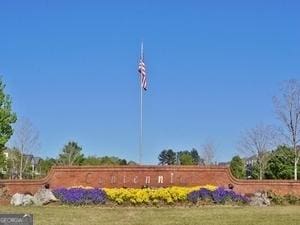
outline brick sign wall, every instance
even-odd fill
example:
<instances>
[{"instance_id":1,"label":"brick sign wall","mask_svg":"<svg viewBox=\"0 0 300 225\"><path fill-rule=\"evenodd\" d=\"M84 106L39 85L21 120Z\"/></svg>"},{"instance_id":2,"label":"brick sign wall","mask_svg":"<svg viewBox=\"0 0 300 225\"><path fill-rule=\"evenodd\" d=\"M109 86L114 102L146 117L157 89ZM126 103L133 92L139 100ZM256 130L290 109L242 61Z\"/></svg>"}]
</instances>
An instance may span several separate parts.
<instances>
[{"instance_id":1,"label":"brick sign wall","mask_svg":"<svg viewBox=\"0 0 300 225\"><path fill-rule=\"evenodd\" d=\"M236 180L231 174L229 168L225 167L179 166L123 166L109 167L53 167L46 178L39 180L2 180L0 183L6 186L11 194L18 192L22 193L27 192L35 193L41 187L47 183L53 188L77 186L105 187L109 188L114 187L128 187L140 188L144 186L155 187L182 186L194 186L210 184L218 186L228 186L228 184L233 184L235 190L241 193L252 193L263 190L272 190L279 194L295 194L300 196L300 182L290 181L272 181Z\"/></svg>"}]
</instances>

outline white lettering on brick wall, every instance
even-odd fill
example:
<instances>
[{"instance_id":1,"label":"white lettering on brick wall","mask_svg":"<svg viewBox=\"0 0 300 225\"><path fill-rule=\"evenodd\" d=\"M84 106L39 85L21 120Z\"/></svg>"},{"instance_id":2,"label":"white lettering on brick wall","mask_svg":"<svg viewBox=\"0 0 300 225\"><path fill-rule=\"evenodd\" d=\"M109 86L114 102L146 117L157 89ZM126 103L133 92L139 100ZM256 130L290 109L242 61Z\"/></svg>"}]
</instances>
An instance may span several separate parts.
<instances>
[{"instance_id":1,"label":"white lettering on brick wall","mask_svg":"<svg viewBox=\"0 0 300 225\"><path fill-rule=\"evenodd\" d=\"M159 184L163 184L163 176L158 176L158 182Z\"/></svg>"}]
</instances>

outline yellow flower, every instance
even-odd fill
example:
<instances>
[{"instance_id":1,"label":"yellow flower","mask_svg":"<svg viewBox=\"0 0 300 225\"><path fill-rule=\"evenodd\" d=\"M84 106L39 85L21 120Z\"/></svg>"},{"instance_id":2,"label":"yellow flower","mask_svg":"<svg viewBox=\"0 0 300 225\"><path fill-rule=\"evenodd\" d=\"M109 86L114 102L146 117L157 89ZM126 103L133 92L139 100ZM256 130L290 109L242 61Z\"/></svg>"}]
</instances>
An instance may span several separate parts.
<instances>
[{"instance_id":1,"label":"yellow flower","mask_svg":"<svg viewBox=\"0 0 300 225\"><path fill-rule=\"evenodd\" d=\"M104 190L110 200L119 204L123 204L124 202L128 202L132 204L156 204L161 201L171 205L175 202L182 202L187 200L187 197L190 192L204 188L213 191L217 189L217 187L213 185L204 185L206 186L188 187L179 187L175 186L166 188L160 188L152 189L148 188L146 189L138 189L130 188L126 189L122 188L105 188Z\"/></svg>"}]
</instances>

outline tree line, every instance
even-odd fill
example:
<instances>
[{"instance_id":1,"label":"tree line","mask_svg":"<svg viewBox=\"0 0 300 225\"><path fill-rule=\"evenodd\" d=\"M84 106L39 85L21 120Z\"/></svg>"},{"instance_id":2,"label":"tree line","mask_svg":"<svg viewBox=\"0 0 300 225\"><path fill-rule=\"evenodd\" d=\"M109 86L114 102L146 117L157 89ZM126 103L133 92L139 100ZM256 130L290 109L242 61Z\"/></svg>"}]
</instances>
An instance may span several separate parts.
<instances>
[{"instance_id":1,"label":"tree line","mask_svg":"<svg viewBox=\"0 0 300 225\"><path fill-rule=\"evenodd\" d=\"M193 150L189 151L188 150L176 152L171 149L167 149L169 150L164 150L160 153L158 157L159 163L161 165L197 165L201 163L203 163L203 159L201 159L196 149L191 149Z\"/></svg>"},{"instance_id":2,"label":"tree line","mask_svg":"<svg viewBox=\"0 0 300 225\"><path fill-rule=\"evenodd\" d=\"M209 165L216 164L216 162L214 162L215 153L216 149L215 144L212 140L208 140L202 145L200 155L196 148L192 148L192 150L187 150L175 151L172 149L165 149L161 151L158 157L159 165ZM200 156L201 153L201 158Z\"/></svg>"},{"instance_id":3,"label":"tree line","mask_svg":"<svg viewBox=\"0 0 300 225\"><path fill-rule=\"evenodd\" d=\"M24 154L23 157L21 152L18 148L6 149L10 156L6 160L6 173L2 176L5 178L17 179L21 179L25 178L27 179L44 177L49 171L53 166L86 166L109 165L133 165L137 164L133 161L129 161L113 156L105 156L101 157L97 156L85 156L82 152L82 147L76 142L70 141L62 148L61 152L57 158L45 158L35 157L30 154Z\"/></svg>"},{"instance_id":4,"label":"tree line","mask_svg":"<svg viewBox=\"0 0 300 225\"><path fill-rule=\"evenodd\" d=\"M233 157L230 163L230 168L232 173L236 178L243 179L294 179L294 156L292 148L286 147L288 146L281 145L274 150L267 153L265 157L268 159L265 163L263 171L261 168L261 166L257 159L251 160L253 159L244 159L237 155ZM298 177L300 176L300 165L297 165Z\"/></svg>"},{"instance_id":5,"label":"tree line","mask_svg":"<svg viewBox=\"0 0 300 225\"><path fill-rule=\"evenodd\" d=\"M282 83L280 91L278 95L273 97L274 110L280 125L278 126L260 123L254 127L246 130L242 134L238 146L239 151L249 157L243 160L238 156L235 156L231 162L231 169L235 176L241 178L245 177L261 179L265 178L274 179L292 179L297 180L299 175L300 141L300 80L291 79ZM251 158L251 164L249 161Z\"/></svg>"}]
</instances>

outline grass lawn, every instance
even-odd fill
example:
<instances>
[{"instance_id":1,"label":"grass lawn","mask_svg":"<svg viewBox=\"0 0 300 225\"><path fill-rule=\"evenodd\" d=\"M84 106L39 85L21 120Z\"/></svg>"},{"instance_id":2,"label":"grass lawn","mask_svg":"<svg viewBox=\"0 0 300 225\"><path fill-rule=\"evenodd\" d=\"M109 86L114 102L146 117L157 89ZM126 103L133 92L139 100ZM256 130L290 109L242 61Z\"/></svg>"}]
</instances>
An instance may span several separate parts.
<instances>
[{"instance_id":1,"label":"grass lawn","mask_svg":"<svg viewBox=\"0 0 300 225\"><path fill-rule=\"evenodd\" d=\"M22 207L0 206L0 213L30 213L34 215L34 225L69 225L73 224L86 225L162 225L247 225L300 225L300 206L283 206L262 208L250 207L216 206L211 206L187 208L129 208L89 207L80 207L58 206L51 205L43 207Z\"/></svg>"}]
</instances>

